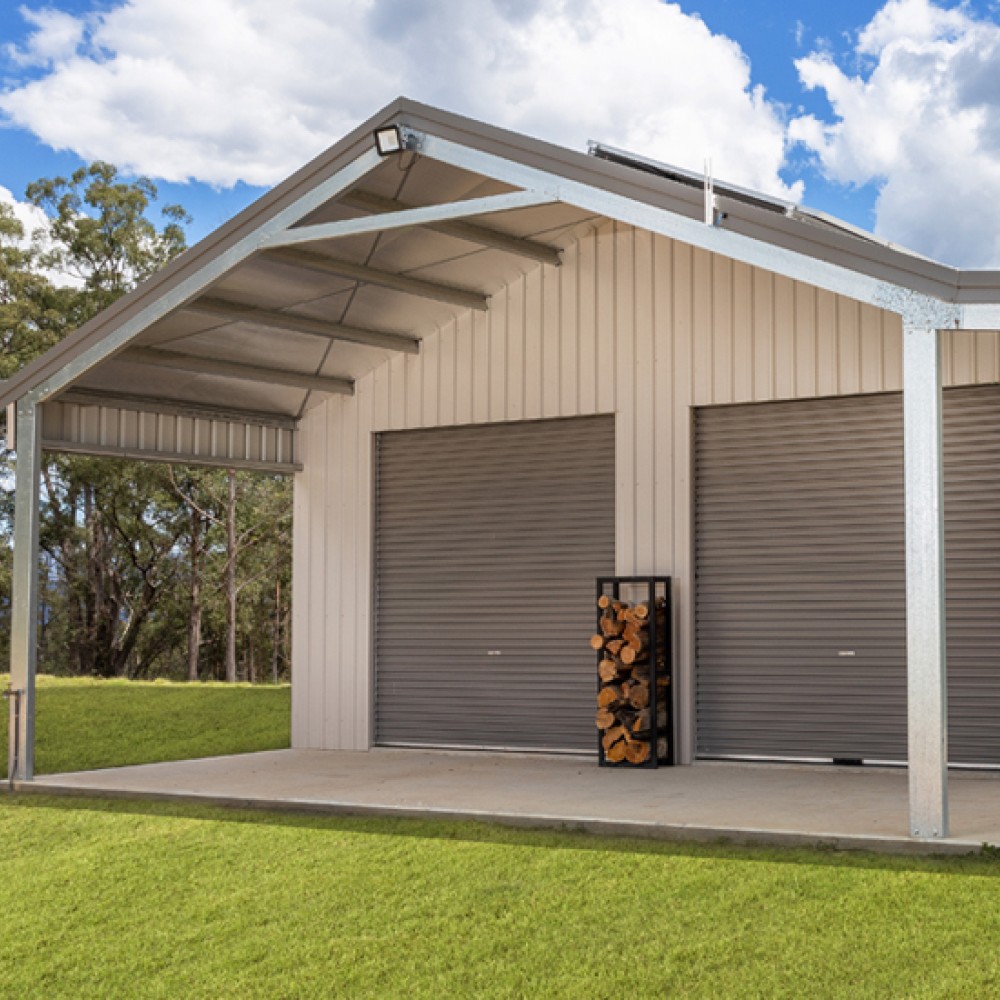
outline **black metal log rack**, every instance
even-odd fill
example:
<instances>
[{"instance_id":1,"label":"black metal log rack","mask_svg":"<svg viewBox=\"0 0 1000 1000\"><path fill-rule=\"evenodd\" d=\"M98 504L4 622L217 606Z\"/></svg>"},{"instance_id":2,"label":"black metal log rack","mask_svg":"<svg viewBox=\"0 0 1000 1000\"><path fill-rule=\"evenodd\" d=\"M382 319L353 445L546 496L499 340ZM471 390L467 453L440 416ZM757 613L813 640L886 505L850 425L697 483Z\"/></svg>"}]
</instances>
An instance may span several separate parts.
<instances>
[{"instance_id":1,"label":"black metal log rack","mask_svg":"<svg viewBox=\"0 0 1000 1000\"><path fill-rule=\"evenodd\" d=\"M596 578L595 600L597 629L593 645L601 638L601 646L597 649L598 735L597 739L599 764L606 767L651 768L674 765L674 698L671 578L662 576L617 576ZM643 603L649 616L641 622L643 649L622 657L622 644L606 634L602 626L602 616L609 611L600 607L602 598L610 599L613 609L624 604L630 610ZM615 746L634 747L642 740L649 740L650 752L643 761L609 759L608 753L616 754ZM649 701L641 710L649 720L649 729L635 730L640 712L630 702L640 688L643 699L647 690ZM614 724L602 727L601 707L615 716Z\"/></svg>"}]
</instances>

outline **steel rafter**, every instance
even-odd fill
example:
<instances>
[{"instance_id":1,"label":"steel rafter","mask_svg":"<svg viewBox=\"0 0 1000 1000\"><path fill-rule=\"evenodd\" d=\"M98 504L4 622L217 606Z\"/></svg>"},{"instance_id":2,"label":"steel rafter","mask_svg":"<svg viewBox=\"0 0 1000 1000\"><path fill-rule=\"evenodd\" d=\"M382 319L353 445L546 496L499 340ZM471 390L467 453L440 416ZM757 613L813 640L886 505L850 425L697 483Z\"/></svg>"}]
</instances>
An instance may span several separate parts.
<instances>
[{"instance_id":1,"label":"steel rafter","mask_svg":"<svg viewBox=\"0 0 1000 1000\"><path fill-rule=\"evenodd\" d=\"M284 330L335 341L352 343L412 354L419 353L419 339L405 334L359 328L269 309L265 309L214 297L202 297L184 306L185 310L270 329Z\"/></svg>"},{"instance_id":2,"label":"steel rafter","mask_svg":"<svg viewBox=\"0 0 1000 1000\"><path fill-rule=\"evenodd\" d=\"M325 376L227 361L222 359L210 358L145 347L133 347L126 349L116 356L118 360L187 372L290 387L323 392L352 395L354 391L353 379Z\"/></svg>"},{"instance_id":3,"label":"steel rafter","mask_svg":"<svg viewBox=\"0 0 1000 1000\"><path fill-rule=\"evenodd\" d=\"M423 228L487 248L498 250L551 266L561 266L561 253L558 248L528 237L519 237L480 224L457 220L423 222ZM389 213L402 211L416 207L400 201L359 190L352 190L340 199L342 203L350 207L369 212Z\"/></svg>"},{"instance_id":4,"label":"steel rafter","mask_svg":"<svg viewBox=\"0 0 1000 1000\"><path fill-rule=\"evenodd\" d=\"M425 206L404 208L353 219L291 228L270 237L264 244L264 248L289 246L352 236L379 233L396 229L424 226L434 223L539 206L553 203L556 199L550 195L533 191L516 191L509 193Z\"/></svg>"},{"instance_id":5,"label":"steel rafter","mask_svg":"<svg viewBox=\"0 0 1000 1000\"><path fill-rule=\"evenodd\" d=\"M330 274L365 284L377 285L395 291L423 298L428 298L448 304L485 312L488 307L488 297L476 291L415 278L296 248L285 247L267 250L262 257L287 265L314 270L320 273Z\"/></svg>"}]
</instances>

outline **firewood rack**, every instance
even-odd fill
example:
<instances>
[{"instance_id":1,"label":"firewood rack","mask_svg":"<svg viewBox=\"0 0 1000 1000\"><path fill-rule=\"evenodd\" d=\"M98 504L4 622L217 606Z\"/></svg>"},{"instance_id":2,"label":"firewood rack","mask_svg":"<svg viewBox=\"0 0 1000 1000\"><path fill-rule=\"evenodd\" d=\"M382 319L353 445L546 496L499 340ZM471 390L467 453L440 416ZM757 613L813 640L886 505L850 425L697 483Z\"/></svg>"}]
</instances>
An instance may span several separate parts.
<instances>
[{"instance_id":1,"label":"firewood rack","mask_svg":"<svg viewBox=\"0 0 1000 1000\"><path fill-rule=\"evenodd\" d=\"M599 766L616 768L653 768L675 765L674 738L674 681L672 627L672 589L670 576L616 576L596 578L595 607L598 632L600 632L602 611L598 603L603 596L616 601L626 600L634 604L644 603L648 611L648 650L641 670L649 675L649 708L651 720L651 753L642 763L609 760L605 751L602 732L598 730L597 741ZM598 666L608 655L605 648L596 653ZM598 694L609 684L597 675Z\"/></svg>"}]
</instances>

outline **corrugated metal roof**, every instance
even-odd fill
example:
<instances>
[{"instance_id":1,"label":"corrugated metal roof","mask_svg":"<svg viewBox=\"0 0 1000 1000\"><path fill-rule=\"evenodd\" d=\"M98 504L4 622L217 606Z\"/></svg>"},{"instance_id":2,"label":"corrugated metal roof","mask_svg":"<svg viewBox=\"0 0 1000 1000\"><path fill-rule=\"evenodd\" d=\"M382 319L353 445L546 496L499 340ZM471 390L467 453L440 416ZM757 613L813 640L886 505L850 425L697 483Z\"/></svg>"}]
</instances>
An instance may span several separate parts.
<instances>
[{"instance_id":1,"label":"corrugated metal roof","mask_svg":"<svg viewBox=\"0 0 1000 1000\"><path fill-rule=\"evenodd\" d=\"M234 410L296 418L308 407L315 390L230 377L207 371L177 371L149 363L154 351L183 353L187 368L199 368L198 359L223 360L245 366L353 381L380 364L391 353L392 336L418 341L477 298L488 297L528 268L540 266L537 256L566 246L604 216L558 201L474 218L464 223L401 228L308 244L309 256L259 251L223 270L219 264L293 205L371 154L373 129L394 123L579 184L689 219L701 219L704 198L694 175L606 147L598 156L567 150L400 98L7 382L0 388L0 406L40 387L70 365L79 366L157 303L172 302L163 315L128 339L123 354L102 359L72 380L74 389L196 404L208 402ZM730 185L715 184L727 230L947 301L1000 302L1000 271L965 272L921 258L802 209ZM436 205L511 192L514 186L412 151L377 161L354 184L318 205L294 225L307 226L363 217L377 210ZM217 268L218 278L185 298L185 288ZM367 330L383 335L377 346L358 343ZM347 339L332 339L338 326L347 326ZM220 302L232 306L232 315L220 315ZM317 335L318 323L327 325L330 336ZM484 228L496 238L480 240ZM127 356L138 345L148 351Z\"/></svg>"}]
</instances>

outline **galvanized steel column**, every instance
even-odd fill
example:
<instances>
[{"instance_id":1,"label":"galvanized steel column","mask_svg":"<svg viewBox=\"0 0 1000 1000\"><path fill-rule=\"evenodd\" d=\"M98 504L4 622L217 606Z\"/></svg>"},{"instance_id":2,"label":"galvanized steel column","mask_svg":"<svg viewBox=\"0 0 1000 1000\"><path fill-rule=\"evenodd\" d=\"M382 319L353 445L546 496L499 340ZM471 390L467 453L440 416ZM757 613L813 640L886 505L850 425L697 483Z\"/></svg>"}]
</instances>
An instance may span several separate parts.
<instances>
[{"instance_id":1,"label":"galvanized steel column","mask_svg":"<svg viewBox=\"0 0 1000 1000\"><path fill-rule=\"evenodd\" d=\"M909 811L911 835L937 839L948 835L947 778L947 706L942 465L942 401L939 334L936 329L904 322L903 343L903 390L906 574Z\"/></svg>"},{"instance_id":2,"label":"galvanized steel column","mask_svg":"<svg viewBox=\"0 0 1000 1000\"><path fill-rule=\"evenodd\" d=\"M31 781L34 770L35 681L37 648L39 487L41 446L41 411L34 398L28 395L18 401L16 409L16 432L15 508L10 657L10 736L9 779Z\"/></svg>"}]
</instances>

